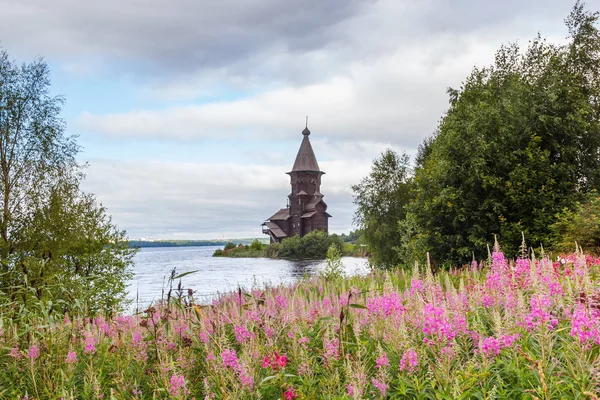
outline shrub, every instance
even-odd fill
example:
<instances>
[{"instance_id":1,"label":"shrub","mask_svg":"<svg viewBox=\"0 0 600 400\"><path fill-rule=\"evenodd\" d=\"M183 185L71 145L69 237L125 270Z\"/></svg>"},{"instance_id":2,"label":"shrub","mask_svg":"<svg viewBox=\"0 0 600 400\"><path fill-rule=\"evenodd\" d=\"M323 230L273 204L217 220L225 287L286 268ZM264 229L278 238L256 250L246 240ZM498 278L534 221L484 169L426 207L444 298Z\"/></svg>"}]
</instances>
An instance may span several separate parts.
<instances>
[{"instance_id":1,"label":"shrub","mask_svg":"<svg viewBox=\"0 0 600 400\"><path fill-rule=\"evenodd\" d=\"M572 251L575 247L575 243L585 250L589 252L599 253L600 247L600 197L596 191L587 196L586 200L582 203L577 203L573 210L566 208L557 216L557 220L551 227L553 235L552 249L559 251Z\"/></svg>"},{"instance_id":2,"label":"shrub","mask_svg":"<svg viewBox=\"0 0 600 400\"><path fill-rule=\"evenodd\" d=\"M230 250L236 247L236 245L234 243L230 242L228 242L225 246L223 250L225 251Z\"/></svg>"},{"instance_id":3,"label":"shrub","mask_svg":"<svg viewBox=\"0 0 600 400\"><path fill-rule=\"evenodd\" d=\"M256 239L251 243L250 248L250 249L255 250L257 251L262 250L262 243L257 239Z\"/></svg>"}]
</instances>

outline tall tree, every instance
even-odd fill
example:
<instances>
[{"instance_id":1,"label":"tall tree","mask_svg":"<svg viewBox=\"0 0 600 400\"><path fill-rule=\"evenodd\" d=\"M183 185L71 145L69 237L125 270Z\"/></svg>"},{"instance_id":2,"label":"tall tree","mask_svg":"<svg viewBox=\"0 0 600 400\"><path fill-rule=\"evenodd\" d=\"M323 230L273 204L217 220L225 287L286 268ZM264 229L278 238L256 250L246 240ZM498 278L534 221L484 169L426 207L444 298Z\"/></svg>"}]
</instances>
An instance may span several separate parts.
<instances>
[{"instance_id":1,"label":"tall tree","mask_svg":"<svg viewBox=\"0 0 600 400\"><path fill-rule=\"evenodd\" d=\"M103 208L97 205L93 196L81 192L78 185L83 177L82 168L75 159L79 149L74 136L65 135L65 124L60 115L63 98L50 95L49 66L41 59L22 66L10 60L6 50L0 52L0 197L1 204L0 221L0 301L17 303L38 302L61 302L65 311L77 300L94 309L113 308L123 299L125 281L130 275L132 253L124 245L124 233L117 230Z\"/></svg>"},{"instance_id":2,"label":"tall tree","mask_svg":"<svg viewBox=\"0 0 600 400\"><path fill-rule=\"evenodd\" d=\"M557 213L565 208L572 208L586 192L600 186L600 37L597 26L598 14L588 12L578 2L566 21L571 41L561 46L550 44L538 37L531 42L524 53L515 45L504 46L497 52L494 65L486 68L475 68L459 90L450 89L450 107L433 139L424 144L415 174L414 198L409 207L409 220L413 229L403 241L405 246L428 250L438 263L466 263L474 253L483 258L487 245L497 233L507 253L516 255L523 231L531 244L550 243L550 225L555 222Z\"/></svg>"},{"instance_id":3,"label":"tall tree","mask_svg":"<svg viewBox=\"0 0 600 400\"><path fill-rule=\"evenodd\" d=\"M371 260L376 266L389 267L398 265L400 261L398 254L394 247L400 237L398 222L404 218L406 214L405 207L409 200L410 184L410 158L405 152L401 155L388 148L378 159L374 160L370 174L362 180L359 184L352 186L356 208L354 221L362 231L362 237L369 249Z\"/></svg>"}]
</instances>

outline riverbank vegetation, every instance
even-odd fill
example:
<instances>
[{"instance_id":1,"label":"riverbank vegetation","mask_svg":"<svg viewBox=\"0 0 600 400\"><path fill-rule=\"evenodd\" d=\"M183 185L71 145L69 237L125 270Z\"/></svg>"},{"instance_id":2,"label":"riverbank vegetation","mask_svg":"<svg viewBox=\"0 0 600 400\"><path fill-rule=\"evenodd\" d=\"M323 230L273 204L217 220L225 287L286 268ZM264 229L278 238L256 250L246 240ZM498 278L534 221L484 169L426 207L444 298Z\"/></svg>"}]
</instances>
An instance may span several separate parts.
<instances>
[{"instance_id":1,"label":"riverbank vegetation","mask_svg":"<svg viewBox=\"0 0 600 400\"><path fill-rule=\"evenodd\" d=\"M600 34L598 30L598 12L588 12L579 1L566 20L569 40L563 44L550 43L538 35L523 50L515 43L502 46L498 51L493 65L475 68L458 89L448 88L450 105L434 134L423 142L412 166L407 155L388 150L374 162L371 173L353 188L357 208L355 220L360 227L374 263L380 267L411 266L415 260L425 262L424 255L429 253L431 262L438 266L462 265L485 256L496 235L501 239L507 254L514 258L518 253L523 233L535 248L563 250L576 242L595 252L599 244L589 235L600 223L597 212L588 212L600 187L600 57ZM584 215L596 218L589 221Z\"/></svg>"},{"instance_id":2,"label":"riverbank vegetation","mask_svg":"<svg viewBox=\"0 0 600 400\"><path fill-rule=\"evenodd\" d=\"M264 244L257 240L253 241L250 245L227 243L223 249L217 249L212 256L219 257L248 258L266 257L267 258L280 258L294 260L308 260L325 259L329 248L333 245L338 249L343 256L363 257L366 256L366 247L362 246L359 241L352 242L351 236L347 235L341 236L334 234L328 234L318 230L309 233L303 237L297 236L285 239L280 243Z\"/></svg>"},{"instance_id":3,"label":"riverbank vegetation","mask_svg":"<svg viewBox=\"0 0 600 400\"><path fill-rule=\"evenodd\" d=\"M59 319L43 316L23 322L2 316L0 325L0 398L83 398L264 399L503 398L594 398L600 390L598 359L600 351L600 297L599 284L600 260L579 252L553 260L538 254L508 262L497 247L488 260L465 268L434 273L428 266L411 270L375 271L366 276L342 277L336 272L289 285L238 291L218 297L209 305L197 304L186 291L137 315L98 316L92 319L74 314Z\"/></svg>"}]
</instances>

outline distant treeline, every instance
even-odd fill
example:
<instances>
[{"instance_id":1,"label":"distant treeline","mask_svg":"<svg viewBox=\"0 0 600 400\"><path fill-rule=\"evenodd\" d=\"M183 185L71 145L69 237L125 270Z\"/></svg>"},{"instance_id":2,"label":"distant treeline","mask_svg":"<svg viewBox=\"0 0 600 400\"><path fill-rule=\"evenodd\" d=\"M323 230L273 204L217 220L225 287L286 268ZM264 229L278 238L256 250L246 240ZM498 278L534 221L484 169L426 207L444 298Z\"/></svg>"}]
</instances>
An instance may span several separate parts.
<instances>
[{"instance_id":1,"label":"distant treeline","mask_svg":"<svg viewBox=\"0 0 600 400\"><path fill-rule=\"evenodd\" d=\"M131 240L129 242L129 246L133 248L156 247L179 247L202 246L224 246L230 242L236 244L243 244L245 245L250 244L257 238L251 238L247 239L219 240L173 240L153 241Z\"/></svg>"}]
</instances>

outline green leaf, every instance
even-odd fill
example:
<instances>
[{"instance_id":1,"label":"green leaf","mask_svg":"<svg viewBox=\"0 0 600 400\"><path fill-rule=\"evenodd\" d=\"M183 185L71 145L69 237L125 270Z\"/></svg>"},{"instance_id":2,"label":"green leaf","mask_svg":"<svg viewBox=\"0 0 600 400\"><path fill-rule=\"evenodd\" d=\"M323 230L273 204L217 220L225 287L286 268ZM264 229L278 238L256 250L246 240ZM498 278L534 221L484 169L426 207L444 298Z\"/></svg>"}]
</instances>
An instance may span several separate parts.
<instances>
[{"instance_id":1,"label":"green leaf","mask_svg":"<svg viewBox=\"0 0 600 400\"><path fill-rule=\"evenodd\" d=\"M173 278L173 280L179 279L188 275L193 274L199 271L200 270L196 270L192 271L189 271L178 275Z\"/></svg>"}]
</instances>

